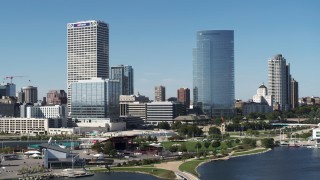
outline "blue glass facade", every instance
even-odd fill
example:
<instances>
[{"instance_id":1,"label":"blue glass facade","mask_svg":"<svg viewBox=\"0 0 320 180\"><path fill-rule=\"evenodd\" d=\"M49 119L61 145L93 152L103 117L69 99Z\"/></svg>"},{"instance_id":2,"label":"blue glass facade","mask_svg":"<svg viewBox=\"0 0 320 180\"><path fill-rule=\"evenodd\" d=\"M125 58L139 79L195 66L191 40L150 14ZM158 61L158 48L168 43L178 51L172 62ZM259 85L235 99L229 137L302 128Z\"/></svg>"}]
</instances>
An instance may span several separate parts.
<instances>
[{"instance_id":1,"label":"blue glass facade","mask_svg":"<svg viewBox=\"0 0 320 180\"><path fill-rule=\"evenodd\" d=\"M74 83L72 83L71 88L71 117L76 118L100 118L119 117L119 103L120 89L120 85L119 81L115 80L110 80L97 79L93 80L85 80Z\"/></svg>"},{"instance_id":2,"label":"blue glass facade","mask_svg":"<svg viewBox=\"0 0 320 180\"><path fill-rule=\"evenodd\" d=\"M194 105L197 105L201 107L205 114L213 116L228 116L233 113L234 105L234 34L234 30L208 30L206 31L201 31L197 32L197 47L193 51L193 95Z\"/></svg>"}]
</instances>

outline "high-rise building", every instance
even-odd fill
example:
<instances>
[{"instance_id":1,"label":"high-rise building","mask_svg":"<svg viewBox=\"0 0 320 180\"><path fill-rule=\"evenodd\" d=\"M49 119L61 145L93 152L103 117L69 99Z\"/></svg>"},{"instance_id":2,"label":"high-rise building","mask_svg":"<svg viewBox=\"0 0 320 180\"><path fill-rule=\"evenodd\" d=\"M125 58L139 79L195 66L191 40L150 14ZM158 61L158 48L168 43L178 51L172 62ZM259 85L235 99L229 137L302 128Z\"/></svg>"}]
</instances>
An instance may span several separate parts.
<instances>
[{"instance_id":1,"label":"high-rise building","mask_svg":"<svg viewBox=\"0 0 320 180\"><path fill-rule=\"evenodd\" d=\"M190 89L188 88L181 88L177 90L177 98L178 102L180 102L186 106L186 108L189 108L190 104Z\"/></svg>"},{"instance_id":2,"label":"high-rise building","mask_svg":"<svg viewBox=\"0 0 320 180\"><path fill-rule=\"evenodd\" d=\"M298 98L299 100L299 94L298 83L294 78L291 82L291 108L294 109L298 107L299 105Z\"/></svg>"},{"instance_id":3,"label":"high-rise building","mask_svg":"<svg viewBox=\"0 0 320 180\"><path fill-rule=\"evenodd\" d=\"M291 81L290 68L290 64L286 64L286 59L280 54L278 54L272 58L268 60L268 72L269 94L273 96L274 96L274 105L275 105L279 106L280 110L289 110L290 106L291 96Z\"/></svg>"},{"instance_id":4,"label":"high-rise building","mask_svg":"<svg viewBox=\"0 0 320 180\"><path fill-rule=\"evenodd\" d=\"M121 95L131 95L134 93L133 74L133 69L131 66L125 65L118 65L120 66L111 67L111 70L110 79L119 80L120 82Z\"/></svg>"},{"instance_id":5,"label":"high-rise building","mask_svg":"<svg viewBox=\"0 0 320 180\"><path fill-rule=\"evenodd\" d=\"M205 114L216 117L233 115L234 111L234 95L235 91L234 86L234 30L208 30L206 31L197 31L197 46L193 50L193 97L194 105L200 107Z\"/></svg>"},{"instance_id":6,"label":"high-rise building","mask_svg":"<svg viewBox=\"0 0 320 180\"><path fill-rule=\"evenodd\" d=\"M56 105L67 104L67 95L65 91L63 90L51 90L47 93L46 104L49 105Z\"/></svg>"},{"instance_id":7,"label":"high-rise building","mask_svg":"<svg viewBox=\"0 0 320 180\"><path fill-rule=\"evenodd\" d=\"M2 83L4 84L0 84L0 99L3 96L8 96L15 97L16 89L16 85L12 83Z\"/></svg>"},{"instance_id":8,"label":"high-rise building","mask_svg":"<svg viewBox=\"0 0 320 180\"><path fill-rule=\"evenodd\" d=\"M100 21L92 20L87 21L82 21L74 23L67 23L68 37L68 46L67 50L68 56L68 65L67 69L68 79L68 105L70 109L71 84L80 80L88 80L94 77L109 78L109 27L107 23Z\"/></svg>"},{"instance_id":9,"label":"high-rise building","mask_svg":"<svg viewBox=\"0 0 320 180\"><path fill-rule=\"evenodd\" d=\"M38 99L38 92L37 87L31 86L25 86L27 87L22 87L23 97L24 98L23 101L25 103L34 104L32 103L37 103Z\"/></svg>"},{"instance_id":10,"label":"high-rise building","mask_svg":"<svg viewBox=\"0 0 320 180\"><path fill-rule=\"evenodd\" d=\"M156 86L155 89L155 101L165 101L166 97L165 99L165 87L161 85L160 86Z\"/></svg>"},{"instance_id":11,"label":"high-rise building","mask_svg":"<svg viewBox=\"0 0 320 180\"><path fill-rule=\"evenodd\" d=\"M119 117L119 99L120 85L118 80L113 80L98 78L93 78L90 80L81 80L77 82L71 84L71 111L70 116L73 118L108 118Z\"/></svg>"}]
</instances>

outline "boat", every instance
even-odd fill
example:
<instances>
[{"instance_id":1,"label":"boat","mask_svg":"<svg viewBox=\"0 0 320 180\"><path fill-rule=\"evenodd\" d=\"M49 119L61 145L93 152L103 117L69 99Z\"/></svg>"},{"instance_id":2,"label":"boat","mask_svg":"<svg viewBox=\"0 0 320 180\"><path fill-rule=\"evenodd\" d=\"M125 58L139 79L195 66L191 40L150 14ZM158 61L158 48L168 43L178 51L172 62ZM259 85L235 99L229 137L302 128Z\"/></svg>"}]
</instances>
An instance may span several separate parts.
<instances>
[{"instance_id":1,"label":"boat","mask_svg":"<svg viewBox=\"0 0 320 180\"><path fill-rule=\"evenodd\" d=\"M61 172L60 176L70 178L78 178L83 177L94 176L94 174L93 173L89 173L84 170L67 169L65 169Z\"/></svg>"}]
</instances>

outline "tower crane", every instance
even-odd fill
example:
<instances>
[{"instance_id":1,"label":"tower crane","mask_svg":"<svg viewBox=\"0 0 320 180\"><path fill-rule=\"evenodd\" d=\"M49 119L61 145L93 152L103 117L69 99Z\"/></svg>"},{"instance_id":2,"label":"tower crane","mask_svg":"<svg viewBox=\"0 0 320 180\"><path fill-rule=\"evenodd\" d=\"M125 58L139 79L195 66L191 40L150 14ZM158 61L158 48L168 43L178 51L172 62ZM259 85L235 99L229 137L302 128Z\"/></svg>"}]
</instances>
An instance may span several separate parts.
<instances>
[{"instance_id":1,"label":"tower crane","mask_svg":"<svg viewBox=\"0 0 320 180\"><path fill-rule=\"evenodd\" d=\"M10 79L10 83L12 84L12 79L18 77L26 77L24 76L8 76L4 78L6 79Z\"/></svg>"}]
</instances>

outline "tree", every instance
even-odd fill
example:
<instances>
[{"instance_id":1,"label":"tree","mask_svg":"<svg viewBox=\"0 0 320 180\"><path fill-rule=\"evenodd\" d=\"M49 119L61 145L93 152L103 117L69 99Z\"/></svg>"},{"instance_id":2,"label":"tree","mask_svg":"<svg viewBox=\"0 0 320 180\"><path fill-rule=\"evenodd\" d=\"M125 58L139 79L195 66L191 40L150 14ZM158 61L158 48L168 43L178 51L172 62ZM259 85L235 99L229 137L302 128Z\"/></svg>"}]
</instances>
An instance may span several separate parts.
<instances>
[{"instance_id":1,"label":"tree","mask_svg":"<svg viewBox=\"0 0 320 180\"><path fill-rule=\"evenodd\" d=\"M172 152L177 152L178 148L178 146L173 145L169 147L169 151Z\"/></svg>"},{"instance_id":2,"label":"tree","mask_svg":"<svg viewBox=\"0 0 320 180\"><path fill-rule=\"evenodd\" d=\"M208 135L216 134L220 135L221 133L220 129L216 127L210 127L208 133L210 134Z\"/></svg>"},{"instance_id":3,"label":"tree","mask_svg":"<svg viewBox=\"0 0 320 180\"><path fill-rule=\"evenodd\" d=\"M179 151L182 152L187 152L187 148L185 143L182 143L179 147Z\"/></svg>"},{"instance_id":4,"label":"tree","mask_svg":"<svg viewBox=\"0 0 320 180\"><path fill-rule=\"evenodd\" d=\"M220 146L221 145L220 141L213 141L211 145L213 148L216 148Z\"/></svg>"},{"instance_id":5,"label":"tree","mask_svg":"<svg viewBox=\"0 0 320 180\"><path fill-rule=\"evenodd\" d=\"M172 124L171 129L175 130L180 128L182 125L183 124L179 121L176 121Z\"/></svg>"},{"instance_id":6,"label":"tree","mask_svg":"<svg viewBox=\"0 0 320 180\"><path fill-rule=\"evenodd\" d=\"M202 144L199 142L197 142L195 146L196 149L201 149L202 148Z\"/></svg>"},{"instance_id":7,"label":"tree","mask_svg":"<svg viewBox=\"0 0 320 180\"><path fill-rule=\"evenodd\" d=\"M272 138L265 138L261 140L261 145L266 148L272 148L276 145L274 143L274 139Z\"/></svg>"},{"instance_id":8,"label":"tree","mask_svg":"<svg viewBox=\"0 0 320 180\"><path fill-rule=\"evenodd\" d=\"M204 146L207 150L209 148L210 144L210 142L206 141L204 142Z\"/></svg>"},{"instance_id":9,"label":"tree","mask_svg":"<svg viewBox=\"0 0 320 180\"><path fill-rule=\"evenodd\" d=\"M159 129L164 129L169 130L170 128L170 126L168 122L160 122L159 125Z\"/></svg>"},{"instance_id":10,"label":"tree","mask_svg":"<svg viewBox=\"0 0 320 180\"><path fill-rule=\"evenodd\" d=\"M111 141L107 141L104 145L103 149L103 153L106 154L108 154L110 156L111 153L113 149L114 149L113 144Z\"/></svg>"},{"instance_id":11,"label":"tree","mask_svg":"<svg viewBox=\"0 0 320 180\"><path fill-rule=\"evenodd\" d=\"M105 146L101 143L97 142L96 143L92 145L91 149L98 152L98 153L103 152L103 151L102 147Z\"/></svg>"}]
</instances>

